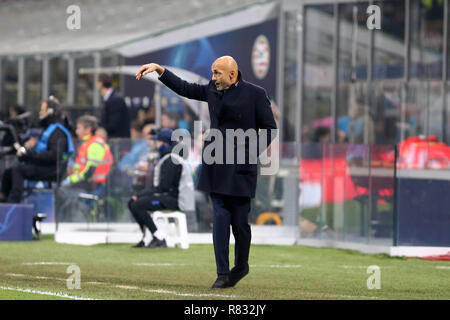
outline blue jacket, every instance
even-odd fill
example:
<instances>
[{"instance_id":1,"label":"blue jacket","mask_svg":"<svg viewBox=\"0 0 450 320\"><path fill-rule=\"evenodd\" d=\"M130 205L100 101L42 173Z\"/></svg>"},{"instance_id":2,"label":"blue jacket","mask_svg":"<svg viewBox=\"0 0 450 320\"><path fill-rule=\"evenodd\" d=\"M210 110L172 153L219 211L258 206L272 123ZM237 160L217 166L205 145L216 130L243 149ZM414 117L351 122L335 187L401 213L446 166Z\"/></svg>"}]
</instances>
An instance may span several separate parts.
<instances>
[{"instance_id":1,"label":"blue jacket","mask_svg":"<svg viewBox=\"0 0 450 320\"><path fill-rule=\"evenodd\" d=\"M139 161L141 157L147 153L148 151L148 145L145 139L140 139L138 140L133 142L132 148L131 148L130 152L125 155L121 160L118 165L118 167L121 171L125 167L134 168Z\"/></svg>"},{"instance_id":2,"label":"blue jacket","mask_svg":"<svg viewBox=\"0 0 450 320\"><path fill-rule=\"evenodd\" d=\"M74 152L72 141L69 133L66 128L59 124L50 124L40 136L33 150L28 150L26 154L22 158L28 162L42 166L53 166L56 170L56 166L60 160L64 160L64 156Z\"/></svg>"},{"instance_id":3,"label":"blue jacket","mask_svg":"<svg viewBox=\"0 0 450 320\"><path fill-rule=\"evenodd\" d=\"M49 125L40 136L33 150L34 152L38 153L49 150L48 149L48 145L49 139L55 130L58 128L63 131L63 132L66 136L67 140L67 150L64 150L62 154L67 155L74 154L75 152L74 145L73 145L70 133L65 127L58 123L54 123L50 125Z\"/></svg>"}]
</instances>

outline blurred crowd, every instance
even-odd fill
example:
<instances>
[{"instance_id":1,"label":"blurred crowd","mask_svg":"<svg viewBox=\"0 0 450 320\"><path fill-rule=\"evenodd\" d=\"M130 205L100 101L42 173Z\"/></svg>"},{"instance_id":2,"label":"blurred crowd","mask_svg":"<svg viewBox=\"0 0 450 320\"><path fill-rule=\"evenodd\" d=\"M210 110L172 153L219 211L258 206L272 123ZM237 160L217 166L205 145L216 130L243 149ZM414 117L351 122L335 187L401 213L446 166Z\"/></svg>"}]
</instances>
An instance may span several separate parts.
<instances>
[{"instance_id":1,"label":"blurred crowd","mask_svg":"<svg viewBox=\"0 0 450 320\"><path fill-rule=\"evenodd\" d=\"M70 212L65 206L74 204L67 200L74 194L87 193L99 198L103 196L107 187L111 190L119 189L118 196L134 197L140 193L155 187L155 169L164 154L171 150L178 142L169 141L160 141L161 131L170 133L177 128L192 130L194 121L190 114L182 117L169 108L161 113L160 126L156 126L154 106L141 107L133 118L121 94L113 88L111 75L101 73L98 78L97 87L103 98L104 105L99 116L95 116L92 112L88 112L75 119L71 119L71 114L61 107L57 97L52 96L42 101L39 114L31 114L26 107L17 105L9 107L7 114L1 115L0 130L1 157L16 154L15 160L3 170L0 197L1 202L18 203L22 201L26 190L29 186L34 187L38 183L45 183L47 187L59 186L58 196L62 205L61 212ZM201 136L191 147L185 163L194 182L201 162L198 150L202 142ZM188 217L189 230L196 231L198 227L196 213ZM180 181L175 181L171 187L176 189ZM209 225L211 219L200 219ZM207 202L207 197L200 196L201 201ZM172 195L178 198L178 190ZM162 174L161 179L173 179L165 177ZM106 220L112 217L102 217ZM180 180L181 176L175 178Z\"/></svg>"}]
</instances>

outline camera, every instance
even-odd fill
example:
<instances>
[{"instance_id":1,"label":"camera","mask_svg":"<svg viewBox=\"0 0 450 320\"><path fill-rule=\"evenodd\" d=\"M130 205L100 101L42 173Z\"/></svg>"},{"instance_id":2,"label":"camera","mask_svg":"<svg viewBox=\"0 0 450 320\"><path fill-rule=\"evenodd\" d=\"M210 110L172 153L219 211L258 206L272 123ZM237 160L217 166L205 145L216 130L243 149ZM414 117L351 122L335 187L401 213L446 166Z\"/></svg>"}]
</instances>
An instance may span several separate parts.
<instances>
[{"instance_id":1,"label":"camera","mask_svg":"<svg viewBox=\"0 0 450 320\"><path fill-rule=\"evenodd\" d=\"M31 120L31 113L22 111L21 113L16 116L11 117L4 121L0 121L0 157L9 154L14 154L21 146L26 138L21 137L29 130L30 126ZM18 106L13 109L18 109Z\"/></svg>"}]
</instances>

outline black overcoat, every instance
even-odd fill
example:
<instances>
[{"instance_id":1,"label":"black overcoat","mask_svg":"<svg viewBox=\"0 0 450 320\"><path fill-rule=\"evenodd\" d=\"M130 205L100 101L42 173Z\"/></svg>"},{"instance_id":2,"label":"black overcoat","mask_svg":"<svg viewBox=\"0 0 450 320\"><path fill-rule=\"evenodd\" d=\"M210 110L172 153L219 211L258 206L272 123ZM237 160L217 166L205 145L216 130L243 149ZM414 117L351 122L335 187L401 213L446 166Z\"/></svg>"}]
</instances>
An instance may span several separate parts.
<instances>
[{"instance_id":1,"label":"black overcoat","mask_svg":"<svg viewBox=\"0 0 450 320\"><path fill-rule=\"evenodd\" d=\"M104 108L102 116L102 125L106 130L108 134L108 138L128 138L130 135L130 117L128 108L122 96L117 91L113 90L112 94L104 104Z\"/></svg>"},{"instance_id":2,"label":"black overcoat","mask_svg":"<svg viewBox=\"0 0 450 320\"><path fill-rule=\"evenodd\" d=\"M235 150L242 149L242 144L239 144L237 139L226 139L226 130L230 129L246 131L253 128L257 133L259 129L277 129L276 125L267 95L264 89L256 85L243 80L240 71L238 77L238 82L225 91L217 90L213 79L206 85L190 83L181 79L166 68L159 80L168 87L178 94L188 98L207 102L210 116L210 129L219 129L223 137L223 163L205 163L205 156L202 157L202 163L197 188L208 193L212 192L227 195L249 197L254 199L257 179L257 165L250 161L249 152L249 140L246 140L245 147L246 156L245 163L237 163L236 152L234 152L234 163L226 164L226 145L231 143ZM216 140L205 141L203 152L207 150L207 146ZM268 134L268 144L275 136ZM257 150L259 155L263 150Z\"/></svg>"}]
</instances>

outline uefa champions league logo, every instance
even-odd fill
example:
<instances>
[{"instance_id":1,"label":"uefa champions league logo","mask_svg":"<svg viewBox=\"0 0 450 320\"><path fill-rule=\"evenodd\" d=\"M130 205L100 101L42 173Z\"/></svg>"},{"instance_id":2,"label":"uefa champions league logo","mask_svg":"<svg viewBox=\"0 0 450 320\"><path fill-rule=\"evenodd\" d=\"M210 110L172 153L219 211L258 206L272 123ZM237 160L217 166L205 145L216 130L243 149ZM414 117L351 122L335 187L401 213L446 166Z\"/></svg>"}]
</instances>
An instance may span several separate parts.
<instances>
[{"instance_id":1,"label":"uefa champions league logo","mask_svg":"<svg viewBox=\"0 0 450 320\"><path fill-rule=\"evenodd\" d=\"M256 78L260 80L264 78L267 74L269 69L270 63L270 46L267 37L263 35L259 35L255 40L252 50L251 62L253 71Z\"/></svg>"},{"instance_id":2,"label":"uefa champions league logo","mask_svg":"<svg viewBox=\"0 0 450 320\"><path fill-rule=\"evenodd\" d=\"M9 228L13 225L14 221L11 217L11 216L17 205L13 205L6 214L5 216L5 220L2 222L0 222L0 234L2 234L9 230Z\"/></svg>"}]
</instances>

